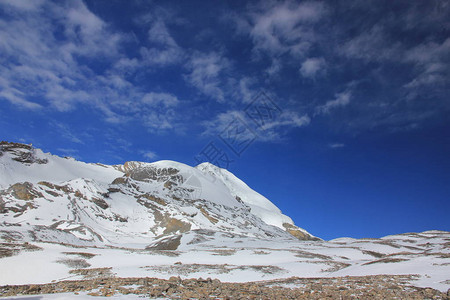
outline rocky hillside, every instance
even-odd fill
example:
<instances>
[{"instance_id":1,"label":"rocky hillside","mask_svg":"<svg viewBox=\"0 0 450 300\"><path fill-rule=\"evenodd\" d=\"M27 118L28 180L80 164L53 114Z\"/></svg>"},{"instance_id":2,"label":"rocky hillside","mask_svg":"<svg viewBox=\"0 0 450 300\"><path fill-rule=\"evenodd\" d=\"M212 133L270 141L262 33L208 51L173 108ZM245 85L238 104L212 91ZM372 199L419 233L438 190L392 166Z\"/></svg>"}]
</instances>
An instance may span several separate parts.
<instances>
[{"instance_id":1,"label":"rocky hillside","mask_svg":"<svg viewBox=\"0 0 450 300\"><path fill-rule=\"evenodd\" d=\"M298 227L270 201L250 188L230 172L207 163L194 167L171 161L161 161L153 163L130 162L120 165L87 164L70 158L63 158L46 153L25 144L0 142L0 237L24 241L58 242L72 245L99 246L103 245L143 247L153 247L159 249L176 249L183 234L192 231L222 232L232 235L260 238L312 240L317 239L304 230Z\"/></svg>"}]
</instances>

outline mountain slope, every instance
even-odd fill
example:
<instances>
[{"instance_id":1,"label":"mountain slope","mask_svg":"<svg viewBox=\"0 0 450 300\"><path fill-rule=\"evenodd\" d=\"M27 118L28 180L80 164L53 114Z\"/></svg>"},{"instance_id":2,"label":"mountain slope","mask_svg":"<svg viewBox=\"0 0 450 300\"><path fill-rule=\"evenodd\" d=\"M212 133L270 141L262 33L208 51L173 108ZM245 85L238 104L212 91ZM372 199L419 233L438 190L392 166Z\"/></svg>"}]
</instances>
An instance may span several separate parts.
<instances>
[{"instance_id":1,"label":"mountain slope","mask_svg":"<svg viewBox=\"0 0 450 300\"><path fill-rule=\"evenodd\" d=\"M258 238L299 239L317 239L296 225L266 198L254 191L231 173L210 164L202 164L194 168L187 165L171 161L161 161L153 163L128 162L123 165L88 164L71 159L58 157L23 144L0 142L0 212L2 216L0 227L2 237L18 237L26 241L56 241L77 245L105 245L166 248L175 249L182 235L190 231L205 230Z\"/></svg>"},{"instance_id":2,"label":"mountain slope","mask_svg":"<svg viewBox=\"0 0 450 300\"><path fill-rule=\"evenodd\" d=\"M230 282L246 282L256 280L279 280L280 284L295 288L302 285L302 280L291 277L315 277L313 290L321 286L324 280L354 293L351 286L345 284L345 276L378 275L373 287L365 277L356 277L358 284L370 290L367 295L373 296L373 289L381 282L386 283L395 295L397 289L410 290L409 285L435 288L445 292L450 286L450 232L432 231L394 235L378 239L363 239L341 238L326 242L316 238L297 226L272 203L229 172L207 163L192 167L172 161L161 161L153 163L133 162L117 165L88 164L42 152L28 145L0 142L0 271L0 285L46 283L56 281L81 280L91 288L94 282L126 278L142 292L140 285L147 286L147 277L168 278L172 276L193 277L210 277ZM0 287L0 296L12 287ZM37 286L30 286L30 293L36 294Z\"/></svg>"}]
</instances>

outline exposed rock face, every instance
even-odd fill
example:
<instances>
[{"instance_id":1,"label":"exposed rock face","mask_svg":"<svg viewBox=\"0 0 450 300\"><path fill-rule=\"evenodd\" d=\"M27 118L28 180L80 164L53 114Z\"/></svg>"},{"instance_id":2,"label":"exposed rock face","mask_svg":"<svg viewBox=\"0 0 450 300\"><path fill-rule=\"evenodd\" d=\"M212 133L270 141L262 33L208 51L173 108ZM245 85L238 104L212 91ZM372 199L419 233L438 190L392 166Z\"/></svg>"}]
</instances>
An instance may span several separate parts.
<instances>
[{"instance_id":1,"label":"exposed rock face","mask_svg":"<svg viewBox=\"0 0 450 300\"><path fill-rule=\"evenodd\" d=\"M35 163L40 164L44 164L48 163L48 159L40 159L36 157L35 153L35 149L30 145L23 144L19 143L13 143L4 141L0 141L0 156L2 156L4 152L8 152L13 155L13 160L26 164L30 165Z\"/></svg>"},{"instance_id":2,"label":"exposed rock face","mask_svg":"<svg viewBox=\"0 0 450 300\"><path fill-rule=\"evenodd\" d=\"M288 223L283 223L283 227L285 227L286 231L292 235L300 240L320 240L319 238L315 237L312 236L303 230L302 230L296 226Z\"/></svg>"},{"instance_id":3,"label":"exposed rock face","mask_svg":"<svg viewBox=\"0 0 450 300\"><path fill-rule=\"evenodd\" d=\"M43 197L43 195L39 192L34 189L32 184L28 182L24 182L26 183L17 183L13 185L9 188L7 192L12 194L15 198L22 200L32 200L39 197Z\"/></svg>"},{"instance_id":4,"label":"exposed rock face","mask_svg":"<svg viewBox=\"0 0 450 300\"><path fill-rule=\"evenodd\" d=\"M165 238L162 239L148 246L146 249L161 250L177 250L177 249L181 242L181 235L175 235L177 236L172 236Z\"/></svg>"}]
</instances>

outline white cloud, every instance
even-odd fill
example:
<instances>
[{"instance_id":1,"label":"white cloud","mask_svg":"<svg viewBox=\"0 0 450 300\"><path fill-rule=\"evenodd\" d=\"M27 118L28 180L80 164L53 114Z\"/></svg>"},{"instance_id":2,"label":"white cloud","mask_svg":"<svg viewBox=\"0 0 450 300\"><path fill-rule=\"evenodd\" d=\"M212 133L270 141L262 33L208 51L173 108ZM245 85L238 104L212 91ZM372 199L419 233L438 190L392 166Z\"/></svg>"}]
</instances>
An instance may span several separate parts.
<instances>
[{"instance_id":1,"label":"white cloud","mask_svg":"<svg viewBox=\"0 0 450 300\"><path fill-rule=\"evenodd\" d=\"M381 24L376 24L371 28L353 37L338 48L338 53L349 58L362 59L368 61L378 61L376 62L395 59L400 55L401 51L400 47L401 47L400 43L389 41L386 31L385 26Z\"/></svg>"},{"instance_id":2,"label":"white cloud","mask_svg":"<svg viewBox=\"0 0 450 300\"><path fill-rule=\"evenodd\" d=\"M448 59L448 53L450 53L450 38L448 38L441 43L432 42L419 44L405 52L404 59L405 61L415 64L417 69L420 70L415 78L404 86L408 88L419 88L425 86L434 87L437 85L445 86L450 84L449 72L450 68L450 63Z\"/></svg>"},{"instance_id":3,"label":"white cloud","mask_svg":"<svg viewBox=\"0 0 450 300\"><path fill-rule=\"evenodd\" d=\"M155 132L161 132L172 129L176 128L178 123L175 114L174 110L168 110L163 114L159 113L150 111L145 113L142 117L145 125L150 131Z\"/></svg>"},{"instance_id":4,"label":"white cloud","mask_svg":"<svg viewBox=\"0 0 450 300\"><path fill-rule=\"evenodd\" d=\"M60 152L67 154L72 154L80 152L78 151L80 150L69 148L58 148L57 150Z\"/></svg>"},{"instance_id":5,"label":"white cloud","mask_svg":"<svg viewBox=\"0 0 450 300\"><path fill-rule=\"evenodd\" d=\"M221 75L224 70L228 68L229 64L228 60L215 51L207 54L198 52L195 52L187 64L187 68L190 70L190 74L185 77L187 81L198 89L202 93L220 102L225 101L224 91L220 88L221 80Z\"/></svg>"},{"instance_id":6,"label":"white cloud","mask_svg":"<svg viewBox=\"0 0 450 300\"><path fill-rule=\"evenodd\" d=\"M303 77L313 79L320 75L323 75L325 72L326 64L324 59L322 58L309 58L303 62L299 71Z\"/></svg>"},{"instance_id":7,"label":"white cloud","mask_svg":"<svg viewBox=\"0 0 450 300\"><path fill-rule=\"evenodd\" d=\"M18 105L30 108L36 108L29 99L34 98L45 98L54 109L65 111L72 109L76 103L85 102L96 105L90 98L106 94L104 84L96 80L93 71L86 66L77 62L79 57L99 57L103 60L107 60L118 55L118 45L121 39L121 35L111 32L103 21L90 12L83 2L79 1L58 4L41 1L41 8L25 12L18 10L11 11L9 17L0 21L0 50L3 57L9 57L0 67L3 79L0 84L2 88L17 97L17 93L12 93L13 89L21 92L23 101L14 101ZM57 28L61 29L58 40L54 32ZM12 101L12 96L4 97ZM92 97L87 97L87 90ZM0 6L6 5L3 1Z\"/></svg>"},{"instance_id":8,"label":"white cloud","mask_svg":"<svg viewBox=\"0 0 450 300\"><path fill-rule=\"evenodd\" d=\"M27 11L31 11L39 9L44 1L40 0L29 1L27 0L2 0L2 1L4 5L12 7L12 8Z\"/></svg>"},{"instance_id":9,"label":"white cloud","mask_svg":"<svg viewBox=\"0 0 450 300\"><path fill-rule=\"evenodd\" d=\"M184 52L178 45L170 33L164 21L160 19L156 19L151 26L148 32L148 38L152 45L148 47L143 47L140 49L140 53L143 59L143 63L147 65L157 65L162 66L176 63L180 62L185 54Z\"/></svg>"},{"instance_id":10,"label":"white cloud","mask_svg":"<svg viewBox=\"0 0 450 300\"><path fill-rule=\"evenodd\" d=\"M272 58L271 63L271 64L264 72L270 76L275 76L280 72L282 68L282 64L281 59L277 58Z\"/></svg>"},{"instance_id":11,"label":"white cloud","mask_svg":"<svg viewBox=\"0 0 450 300\"><path fill-rule=\"evenodd\" d=\"M272 120L268 121L262 128L255 128L254 122L242 111L238 111L234 110L218 114L214 120L208 121L203 124L205 128L203 135L216 135L221 133L230 126L230 124L238 120L237 122L241 127L242 133L236 136L236 140L245 140L253 138L256 133L258 141L267 142L275 142L283 140L283 139L288 129L303 127L309 125L311 120L308 115L301 115L293 111L286 111L277 116ZM249 128L244 131L243 128Z\"/></svg>"},{"instance_id":12,"label":"white cloud","mask_svg":"<svg viewBox=\"0 0 450 300\"><path fill-rule=\"evenodd\" d=\"M80 144L84 144L84 143L81 139L77 137L67 125L57 122L52 122L52 127L56 129L61 136L74 143Z\"/></svg>"},{"instance_id":13,"label":"white cloud","mask_svg":"<svg viewBox=\"0 0 450 300\"><path fill-rule=\"evenodd\" d=\"M178 46L174 39L169 32L169 31L165 23L160 19L157 19L152 25L148 32L148 36L149 40L158 44L170 47L178 47Z\"/></svg>"},{"instance_id":14,"label":"white cloud","mask_svg":"<svg viewBox=\"0 0 450 300\"><path fill-rule=\"evenodd\" d=\"M319 21L325 12L325 8L321 2L307 2L297 3L289 1L285 1L266 8L263 12L250 13L253 26L250 33L253 40L256 51L264 51L273 54L279 54L287 52L295 56L303 53L309 46L313 37L309 29L301 24L310 24Z\"/></svg>"},{"instance_id":15,"label":"white cloud","mask_svg":"<svg viewBox=\"0 0 450 300\"><path fill-rule=\"evenodd\" d=\"M243 103L249 103L257 93L252 86L255 85L256 81L254 78L248 77L244 77L239 80L239 95L236 97L239 97Z\"/></svg>"},{"instance_id":16,"label":"white cloud","mask_svg":"<svg viewBox=\"0 0 450 300\"><path fill-rule=\"evenodd\" d=\"M312 45L318 39L313 25L317 23L325 16L327 9L325 5L321 2L310 1L298 3L294 1L287 0L282 2L261 2L256 6L249 5L249 8L245 15L239 16L232 14L227 15L225 19L228 22L232 21L236 26L237 33L246 36L250 36L253 43L253 53L256 58L264 56L268 56L271 61L270 65L266 71L268 75L275 76L282 70L283 62L282 58L298 59L306 55Z\"/></svg>"},{"instance_id":17,"label":"white cloud","mask_svg":"<svg viewBox=\"0 0 450 300\"><path fill-rule=\"evenodd\" d=\"M9 86L5 86L1 85L2 89L3 89L0 93L0 98L4 98L5 99L11 103L18 106L22 108L34 110L37 109L41 109L42 107L40 104L33 102L24 99L24 93L14 88L10 88Z\"/></svg>"},{"instance_id":18,"label":"white cloud","mask_svg":"<svg viewBox=\"0 0 450 300\"><path fill-rule=\"evenodd\" d=\"M334 143L327 145L330 147L328 148L333 148L333 149L337 148L341 148L345 147L345 144L341 143Z\"/></svg>"},{"instance_id":19,"label":"white cloud","mask_svg":"<svg viewBox=\"0 0 450 300\"><path fill-rule=\"evenodd\" d=\"M142 151L141 153L144 158L148 160L153 160L159 156L154 152L152 151Z\"/></svg>"},{"instance_id":20,"label":"white cloud","mask_svg":"<svg viewBox=\"0 0 450 300\"><path fill-rule=\"evenodd\" d=\"M336 96L334 100L331 100L327 102L323 105L316 107L316 114L325 114L329 113L332 109L339 107L347 106L350 102L351 96L351 92L349 91L344 91L346 92L338 93Z\"/></svg>"},{"instance_id":21,"label":"white cloud","mask_svg":"<svg viewBox=\"0 0 450 300\"><path fill-rule=\"evenodd\" d=\"M177 48L170 47L166 49L148 48L143 47L140 51L142 57L145 65L156 65L160 66L169 65L180 61L182 57L183 53Z\"/></svg>"},{"instance_id":22,"label":"white cloud","mask_svg":"<svg viewBox=\"0 0 450 300\"><path fill-rule=\"evenodd\" d=\"M352 59L360 59L366 62L374 62L378 64L378 67L389 64L402 64L411 68L410 74L412 78L402 86L408 89L407 98L414 98L414 95L420 95L420 89L428 88L424 93L436 92L436 86L445 87L450 83L448 72L450 65L448 58L448 54L450 51L450 37L443 40L435 37L432 33L428 34L427 41L419 44L410 42L406 37L404 40L392 36L392 32L396 32L400 30L406 32L414 30L423 30L423 27L440 25L440 29L444 25L448 9L444 8L440 12L436 10L424 13L419 10L428 8L425 6L419 6L413 5L404 11L396 22L391 22L393 20L381 19L370 28L353 37L338 49L339 54Z\"/></svg>"},{"instance_id":23,"label":"white cloud","mask_svg":"<svg viewBox=\"0 0 450 300\"><path fill-rule=\"evenodd\" d=\"M164 65L178 60L183 53L174 40L164 22L158 19L149 24L148 37L149 48L142 47L142 57L129 57L124 51L124 43L130 39L125 34L115 31L111 26L90 10L83 1L20 1L0 1L0 7L9 17L0 19L0 53L3 62L0 66L0 101L7 101L22 109L48 109L61 112L67 112L75 109L79 106L87 106L102 116L104 121L115 124L137 119L150 128L176 128L181 122L174 122L174 112L162 108L176 106L179 102L175 95L161 93L143 93L141 87L127 80L128 75L132 74L140 68L157 65ZM95 61L100 63L104 69L100 71L85 61ZM145 108L152 106L152 110ZM154 108L161 105L161 109Z\"/></svg>"},{"instance_id":24,"label":"white cloud","mask_svg":"<svg viewBox=\"0 0 450 300\"><path fill-rule=\"evenodd\" d=\"M178 105L179 101L177 97L171 94L165 93L156 93L152 92L144 95L142 99L142 102L151 106L156 106L161 105L165 107L172 107Z\"/></svg>"}]
</instances>

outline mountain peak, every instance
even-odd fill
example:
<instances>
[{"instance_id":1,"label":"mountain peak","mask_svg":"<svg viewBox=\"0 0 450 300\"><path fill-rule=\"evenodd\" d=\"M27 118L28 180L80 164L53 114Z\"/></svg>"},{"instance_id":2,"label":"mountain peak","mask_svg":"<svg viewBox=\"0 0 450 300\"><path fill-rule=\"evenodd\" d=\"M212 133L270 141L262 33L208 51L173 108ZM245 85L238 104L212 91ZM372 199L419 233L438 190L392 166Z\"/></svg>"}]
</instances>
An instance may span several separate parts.
<instances>
[{"instance_id":1,"label":"mountain peak","mask_svg":"<svg viewBox=\"0 0 450 300\"><path fill-rule=\"evenodd\" d=\"M158 242L182 236L193 230L206 230L266 239L315 239L312 235L299 228L270 201L255 191L230 172L208 163L192 167L182 163L166 160L149 163L145 162L129 161L122 165L89 164L74 160L69 160L35 149L30 145L2 142L0 162L0 208L5 224L26 224L19 227L9 226L2 228L11 234L23 236L24 240L50 241L56 238L75 245L121 245L129 243L164 247Z\"/></svg>"}]
</instances>

